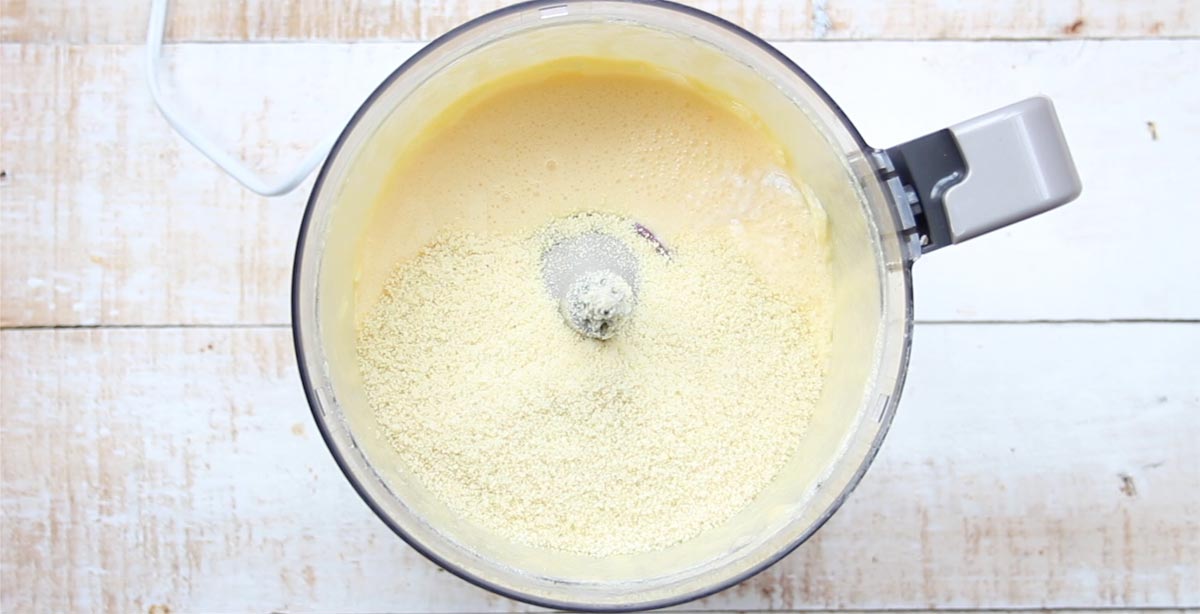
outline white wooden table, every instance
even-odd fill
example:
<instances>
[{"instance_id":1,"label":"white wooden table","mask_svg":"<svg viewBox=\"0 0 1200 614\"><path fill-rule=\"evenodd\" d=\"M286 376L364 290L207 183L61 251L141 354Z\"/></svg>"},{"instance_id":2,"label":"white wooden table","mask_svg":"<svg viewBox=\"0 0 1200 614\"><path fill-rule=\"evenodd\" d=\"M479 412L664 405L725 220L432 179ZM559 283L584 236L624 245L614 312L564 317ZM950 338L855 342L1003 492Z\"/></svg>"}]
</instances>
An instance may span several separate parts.
<instances>
[{"instance_id":1,"label":"white wooden table","mask_svg":"<svg viewBox=\"0 0 1200 614\"><path fill-rule=\"evenodd\" d=\"M924 258L916 265L918 318L911 375L892 433L859 490L818 535L779 565L738 587L685 607L698 610L954 610L1174 608L1200 607L1200 35L1200 3L1193 0L976 1L703 0L700 4L774 40L827 88L875 145L886 146L1037 92L1054 97L1085 185L1080 201L1029 222ZM465 584L427 562L390 533L351 491L314 430L294 365L288 310L291 257L306 190L269 202L243 190L175 136L153 109L142 79L147 0L0 0L0 327L0 511L0 611L13 612L507 611L528 609ZM175 0L167 51L168 91L244 158L265 169L283 169L347 116L379 79L433 35L497 5L500 0Z\"/></svg>"}]
</instances>

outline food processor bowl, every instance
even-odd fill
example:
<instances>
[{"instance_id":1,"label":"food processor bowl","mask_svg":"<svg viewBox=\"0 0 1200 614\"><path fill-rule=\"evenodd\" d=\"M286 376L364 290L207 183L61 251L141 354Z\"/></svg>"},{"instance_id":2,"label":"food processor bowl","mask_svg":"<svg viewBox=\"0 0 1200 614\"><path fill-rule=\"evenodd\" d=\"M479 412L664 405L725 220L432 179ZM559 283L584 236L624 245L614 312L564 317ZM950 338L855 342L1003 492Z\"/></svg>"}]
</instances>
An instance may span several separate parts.
<instances>
[{"instance_id":1,"label":"food processor bowl","mask_svg":"<svg viewBox=\"0 0 1200 614\"><path fill-rule=\"evenodd\" d=\"M1078 193L1078 181L1048 101L986 117L888 150L871 149L837 106L801 68L752 34L704 12L672 3L620 0L532 1L496 11L447 33L400 66L369 97L343 131L320 172L304 214L296 254L293 284L293 327L302 380L319 429L348 480L377 515L414 548L455 575L498 594L550 608L615 611L666 607L722 590L766 568L805 541L826 522L855 487L878 450L894 414L907 366L912 328L911 264L920 254L1065 202ZM690 83L728 94L766 127L784 149L790 172L828 217L830 256L834 279L832 345L826 380L806 435L772 483L732 519L674 546L656 551L596 557L532 547L504 539L455 515L408 473L377 426L364 394L355 351L359 244L396 158L443 110L477 86L526 67L576 55L645 62ZM988 198L988 164L1005 167L1007 181L1042 172L1040 191L981 213L971 205ZM1010 159L975 163L976 147L1026 148L1030 163L1014 172ZM1033 130L1043 139L1011 138L1014 130ZM971 201L954 196L966 189Z\"/></svg>"}]
</instances>

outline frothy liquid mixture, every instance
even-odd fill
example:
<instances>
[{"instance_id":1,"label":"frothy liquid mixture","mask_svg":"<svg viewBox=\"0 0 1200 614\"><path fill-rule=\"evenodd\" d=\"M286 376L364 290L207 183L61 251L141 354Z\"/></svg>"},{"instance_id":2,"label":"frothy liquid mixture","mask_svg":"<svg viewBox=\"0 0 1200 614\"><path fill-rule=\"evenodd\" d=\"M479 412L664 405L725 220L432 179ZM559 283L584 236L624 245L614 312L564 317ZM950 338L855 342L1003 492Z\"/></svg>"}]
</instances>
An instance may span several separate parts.
<instances>
[{"instance_id":1,"label":"frothy liquid mixture","mask_svg":"<svg viewBox=\"0 0 1200 614\"><path fill-rule=\"evenodd\" d=\"M667 548L730 519L769 483L798 446L822 387L829 348L831 279L824 213L799 180L789 175L783 151L750 114L730 98L636 64L577 59L548 64L484 86L450 109L403 154L363 242L357 289L358 352L368 400L405 468L455 513L497 534L530 545L599 556ZM621 241L637 261L636 302L618 331L606 340L585 337L567 325L544 280L543 257L554 245L593 231Z\"/></svg>"}]
</instances>

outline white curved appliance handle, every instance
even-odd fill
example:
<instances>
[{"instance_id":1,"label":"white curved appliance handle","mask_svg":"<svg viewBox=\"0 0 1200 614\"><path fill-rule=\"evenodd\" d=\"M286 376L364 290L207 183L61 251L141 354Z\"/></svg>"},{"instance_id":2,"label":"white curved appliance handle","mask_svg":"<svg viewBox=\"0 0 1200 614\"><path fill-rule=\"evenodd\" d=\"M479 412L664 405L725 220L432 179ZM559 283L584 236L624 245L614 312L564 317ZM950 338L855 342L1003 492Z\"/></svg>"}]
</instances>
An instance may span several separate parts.
<instances>
[{"instance_id":1,"label":"white curved appliance handle","mask_svg":"<svg viewBox=\"0 0 1200 614\"><path fill-rule=\"evenodd\" d=\"M251 191L264 196L279 196L290 192L300 185L326 157L337 137L337 132L309 153L292 173L270 181L261 177L238 159L228 153L212 140L196 129L195 124L165 99L159 87L158 70L166 24L167 10L167 0L151 0L151 7L146 44L147 60L147 81L151 95L158 109L174 130L219 167Z\"/></svg>"}]
</instances>

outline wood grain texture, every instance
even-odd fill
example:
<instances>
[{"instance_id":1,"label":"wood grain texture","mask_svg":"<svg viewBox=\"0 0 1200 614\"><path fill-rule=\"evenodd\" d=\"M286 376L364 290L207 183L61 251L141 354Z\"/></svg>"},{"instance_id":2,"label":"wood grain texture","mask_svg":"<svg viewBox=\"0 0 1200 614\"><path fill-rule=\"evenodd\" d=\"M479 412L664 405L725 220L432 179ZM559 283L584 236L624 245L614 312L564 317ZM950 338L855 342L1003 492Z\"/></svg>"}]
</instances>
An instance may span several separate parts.
<instances>
[{"instance_id":1,"label":"wood grain texture","mask_svg":"<svg viewBox=\"0 0 1200 614\"><path fill-rule=\"evenodd\" d=\"M953 2L942 0L688 0L684 3L718 14L766 38L778 40L839 39L1016 39L1194 37L1200 34L1200 6L1190 0L1082 0L1075 2L1048 0ZM280 41L289 40L358 41L362 40L397 41L430 40L458 24L509 4L512 0L405 0L385 2L374 0L244 0L240 2L212 2L208 0L173 0L169 38L181 41ZM134 43L144 40L150 0L127 0L115 3L80 0L1 0L0 5L0 36L4 41L38 43Z\"/></svg>"},{"instance_id":2,"label":"wood grain texture","mask_svg":"<svg viewBox=\"0 0 1200 614\"><path fill-rule=\"evenodd\" d=\"M327 611L332 612L527 610L441 572L388 532L351 490L315 432L295 371L288 329L8 330L0 332L0 413L1 611L145 611L158 604L177 612ZM1200 501L1195 444L1200 438L1200 325L926 325L918 326L910 382L892 431L873 469L843 509L808 544L764 574L688 609L1200 607Z\"/></svg>"},{"instance_id":3,"label":"wood grain texture","mask_svg":"<svg viewBox=\"0 0 1200 614\"><path fill-rule=\"evenodd\" d=\"M1200 226L1200 205L1186 173L1200 165L1200 41L1079 41L1052 43L786 43L780 47L816 77L855 120L870 142L888 146L1038 92L1054 98L1085 185L1080 200L1054 212L922 259L916 266L918 318L933 320L1108 319L1200 319L1200 281L1177 268L1195 260L1193 230ZM153 108L143 82L140 47L2 45L0 61L6 84L0 94L0 117L19 119L0 123L0 237L5 255L0 265L0 326L93 324L255 324L287 322L291 258L307 186L284 198L267 200L248 193L175 135ZM166 85L210 132L256 166L268 170L290 167L309 146L337 128L376 83L420 45L233 44L180 46L171 51Z\"/></svg>"},{"instance_id":4,"label":"wood grain texture","mask_svg":"<svg viewBox=\"0 0 1200 614\"><path fill-rule=\"evenodd\" d=\"M292 253L307 188L275 201L259 198L231 180L174 134L153 106L141 76L144 70L142 51L135 47L4 46L2 69L8 83L0 95L0 116L21 119L2 123L0 206L3 245L1 322L6 325L81 323L241 323L286 322ZM370 61L384 70L368 71L353 48L272 47L288 67L250 69L244 62L267 58L223 49L183 68L181 87L169 89L193 103L194 116L231 149L268 170L293 165L324 132L335 129L395 62L416 48L378 49ZM304 66L331 59L328 71L313 72ZM314 92L310 98L282 92ZM354 65L350 76L336 69ZM233 93L214 100L213 91ZM242 74L230 81L228 68Z\"/></svg>"},{"instance_id":5,"label":"wood grain texture","mask_svg":"<svg viewBox=\"0 0 1200 614\"><path fill-rule=\"evenodd\" d=\"M307 189L274 201L251 196L173 134L154 110L144 87L142 49L148 1L0 0L0 327L121 326L125 329L0 330L0 612L525 611L531 609L476 589L429 564L383 527L346 483L314 430L295 370L287 322L291 255ZM917 325L912 373L897 421L873 469L842 511L809 543L766 573L686 610L1038 610L1079 612L1134 608L1200 608L1200 353L1200 324ZM700 0L691 3L779 41L830 39L855 42L785 42L779 46L825 86L874 144L887 146L1037 92L1054 97L1085 184L1084 197L1066 208L920 260L916 267L917 317L928 320L1200 319L1200 280L1193 273L1200 204L1188 179L1200 160L1200 3L1189 0L980 1ZM205 43L169 46L167 86L218 139L262 169L283 169L344 120L373 86L420 44L506 0L247 0L241 3L174 0L169 39ZM943 42L857 42L920 39Z\"/></svg>"}]
</instances>

